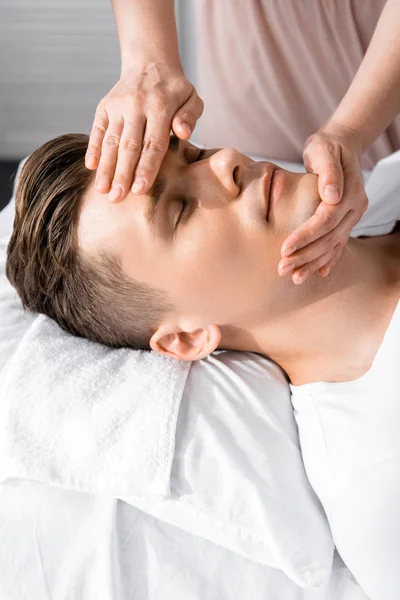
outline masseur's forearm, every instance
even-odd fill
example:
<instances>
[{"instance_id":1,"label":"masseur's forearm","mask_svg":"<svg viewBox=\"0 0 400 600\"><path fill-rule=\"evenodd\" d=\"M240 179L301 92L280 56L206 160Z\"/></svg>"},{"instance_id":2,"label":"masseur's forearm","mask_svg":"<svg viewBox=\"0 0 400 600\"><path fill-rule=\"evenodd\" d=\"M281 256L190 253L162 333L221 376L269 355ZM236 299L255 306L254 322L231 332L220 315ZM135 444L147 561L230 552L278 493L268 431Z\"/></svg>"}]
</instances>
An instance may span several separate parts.
<instances>
[{"instance_id":1,"label":"masseur's forearm","mask_svg":"<svg viewBox=\"0 0 400 600\"><path fill-rule=\"evenodd\" d=\"M112 0L113 8L117 25L121 54L121 71L128 70L133 66L150 61L162 61L182 70L182 65L180 60L175 15L174 0Z\"/></svg>"},{"instance_id":2,"label":"masseur's forearm","mask_svg":"<svg viewBox=\"0 0 400 600\"><path fill-rule=\"evenodd\" d=\"M333 115L323 127L329 128L331 123L338 122L357 131L361 136L361 145L362 153L383 132L392 120L400 111L400 0L388 0L381 14L369 46L362 62L350 87Z\"/></svg>"}]
</instances>

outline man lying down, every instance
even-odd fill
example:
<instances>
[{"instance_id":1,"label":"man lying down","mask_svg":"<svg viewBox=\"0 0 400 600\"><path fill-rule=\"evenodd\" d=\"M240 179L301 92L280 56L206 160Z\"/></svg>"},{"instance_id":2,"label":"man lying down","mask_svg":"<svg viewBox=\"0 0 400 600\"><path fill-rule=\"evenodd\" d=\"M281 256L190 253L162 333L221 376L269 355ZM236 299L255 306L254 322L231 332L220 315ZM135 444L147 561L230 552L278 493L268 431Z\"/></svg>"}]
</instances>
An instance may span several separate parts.
<instances>
[{"instance_id":1,"label":"man lying down","mask_svg":"<svg viewBox=\"0 0 400 600\"><path fill-rule=\"evenodd\" d=\"M295 386L318 381L339 382L356 379L369 370L394 314L400 295L400 233L387 235L361 239L350 238L335 269L326 279L315 274L299 287L277 273L281 244L288 234L314 214L320 200L317 190L317 175L292 173L267 162L255 161L231 148L202 150L171 135L170 145L151 195L131 195L121 204L111 204L94 188L94 173L83 165L89 137L83 134L64 134L44 144L29 157L20 174L16 195L16 211L13 231L8 248L6 274L27 309L50 316L66 331L110 346L152 350L182 360L200 360L219 348L261 353L279 364Z\"/></svg>"},{"instance_id":2,"label":"man lying down","mask_svg":"<svg viewBox=\"0 0 400 600\"><path fill-rule=\"evenodd\" d=\"M233 149L202 150L173 136L159 174L163 179L155 182L150 195L130 195L120 204L109 203L94 187L95 174L83 165L89 136L74 134L59 137L43 145L30 156L21 170L16 192L16 211L5 272L20 295L24 307L55 319L66 331L110 346L152 350L182 360L200 360L219 348L257 352L275 361L287 372L298 422L302 454L308 476L326 512L338 552L371 600L397 600L399 587L400 523L398 506L400 502L400 343L400 233L397 226L390 235L349 239L335 268L326 279L315 274L299 287L277 273L281 244L288 234L314 214L320 201L317 191L317 175L287 172L270 163L252 160Z\"/></svg>"}]
</instances>

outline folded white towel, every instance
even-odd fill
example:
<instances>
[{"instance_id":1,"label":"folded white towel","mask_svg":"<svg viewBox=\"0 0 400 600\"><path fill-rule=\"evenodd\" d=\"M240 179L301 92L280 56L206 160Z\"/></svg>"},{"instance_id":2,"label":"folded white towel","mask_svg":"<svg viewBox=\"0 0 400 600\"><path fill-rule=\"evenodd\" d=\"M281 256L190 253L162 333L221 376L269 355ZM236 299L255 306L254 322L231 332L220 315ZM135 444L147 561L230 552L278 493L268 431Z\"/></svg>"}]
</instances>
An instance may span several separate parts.
<instances>
[{"instance_id":1,"label":"folded white towel","mask_svg":"<svg viewBox=\"0 0 400 600\"><path fill-rule=\"evenodd\" d=\"M153 353L123 349L113 349L68 335L51 319L40 314L34 321L3 370L0 385L0 480L8 483L11 478L32 479L53 485L76 488L89 492L115 495L164 496L170 493L170 473L175 446L175 431L180 401L191 363L187 361L179 361ZM52 368L57 365L62 365L63 378L59 378L60 368Z\"/></svg>"}]
</instances>

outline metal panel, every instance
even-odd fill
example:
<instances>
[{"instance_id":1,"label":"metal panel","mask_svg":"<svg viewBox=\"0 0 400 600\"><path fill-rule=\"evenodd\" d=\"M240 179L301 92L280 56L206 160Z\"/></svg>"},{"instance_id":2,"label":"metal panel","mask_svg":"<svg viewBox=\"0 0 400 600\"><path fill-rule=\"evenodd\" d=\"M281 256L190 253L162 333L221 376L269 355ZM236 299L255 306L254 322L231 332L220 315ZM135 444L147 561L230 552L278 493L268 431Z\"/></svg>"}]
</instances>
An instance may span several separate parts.
<instances>
[{"instance_id":1,"label":"metal panel","mask_svg":"<svg viewBox=\"0 0 400 600\"><path fill-rule=\"evenodd\" d=\"M99 101L118 80L120 69L120 58L116 27L110 0L0 0L0 158L21 158L45 141L64 132L90 131L95 109ZM187 0L176 0L177 21L181 55L186 75L194 84L193 35L190 30L194 26L191 2Z\"/></svg>"}]
</instances>

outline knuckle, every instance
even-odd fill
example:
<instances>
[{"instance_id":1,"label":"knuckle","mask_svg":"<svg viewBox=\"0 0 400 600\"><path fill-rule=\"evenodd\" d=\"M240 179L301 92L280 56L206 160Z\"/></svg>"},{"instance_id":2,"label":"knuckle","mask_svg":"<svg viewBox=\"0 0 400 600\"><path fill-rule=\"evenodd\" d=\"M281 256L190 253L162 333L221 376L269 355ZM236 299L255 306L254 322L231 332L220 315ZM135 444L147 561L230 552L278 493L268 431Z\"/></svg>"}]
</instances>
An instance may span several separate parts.
<instances>
[{"instance_id":1,"label":"knuckle","mask_svg":"<svg viewBox=\"0 0 400 600\"><path fill-rule=\"evenodd\" d=\"M100 122L96 121L93 125L92 130L92 135L104 135L104 134L106 131L106 127Z\"/></svg>"},{"instance_id":2,"label":"knuckle","mask_svg":"<svg viewBox=\"0 0 400 600\"><path fill-rule=\"evenodd\" d=\"M133 153L135 153L140 151L142 147L142 142L134 138L126 138L121 141L121 148L126 151Z\"/></svg>"},{"instance_id":3,"label":"knuckle","mask_svg":"<svg viewBox=\"0 0 400 600\"><path fill-rule=\"evenodd\" d=\"M91 141L88 145L86 153L86 155L98 154L100 149L100 145L93 141Z\"/></svg>"},{"instance_id":4,"label":"knuckle","mask_svg":"<svg viewBox=\"0 0 400 600\"><path fill-rule=\"evenodd\" d=\"M336 256L341 253L342 247L342 242L341 244L340 242L336 244L333 249L333 255Z\"/></svg>"},{"instance_id":5,"label":"knuckle","mask_svg":"<svg viewBox=\"0 0 400 600\"><path fill-rule=\"evenodd\" d=\"M187 110L180 115L182 119L190 125L194 125L193 124L195 120L194 114L191 111Z\"/></svg>"},{"instance_id":6,"label":"knuckle","mask_svg":"<svg viewBox=\"0 0 400 600\"><path fill-rule=\"evenodd\" d=\"M324 216L323 221L323 225L325 229L329 231L333 229L336 225L336 217L334 213L333 212L329 212Z\"/></svg>"},{"instance_id":7,"label":"knuckle","mask_svg":"<svg viewBox=\"0 0 400 600\"><path fill-rule=\"evenodd\" d=\"M170 113L170 110L166 107L157 110L158 116L165 120L169 117Z\"/></svg>"},{"instance_id":8,"label":"knuckle","mask_svg":"<svg viewBox=\"0 0 400 600\"><path fill-rule=\"evenodd\" d=\"M330 154L334 154L336 150L336 146L331 140L323 139L322 144L323 147L326 152Z\"/></svg>"},{"instance_id":9,"label":"knuckle","mask_svg":"<svg viewBox=\"0 0 400 600\"><path fill-rule=\"evenodd\" d=\"M338 237L335 241L335 242L333 245L333 252L334 254L339 253L341 252L347 241L347 239L340 239Z\"/></svg>"},{"instance_id":10,"label":"knuckle","mask_svg":"<svg viewBox=\"0 0 400 600\"><path fill-rule=\"evenodd\" d=\"M109 147L112 148L116 147L118 146L120 142L120 138L118 135L114 134L109 134L105 136L104 140L104 144Z\"/></svg>"},{"instance_id":11,"label":"knuckle","mask_svg":"<svg viewBox=\"0 0 400 600\"><path fill-rule=\"evenodd\" d=\"M148 153L166 153L167 149L167 147L164 142L159 139L153 137L151 138L147 138L144 140L143 147L143 152Z\"/></svg>"}]
</instances>

